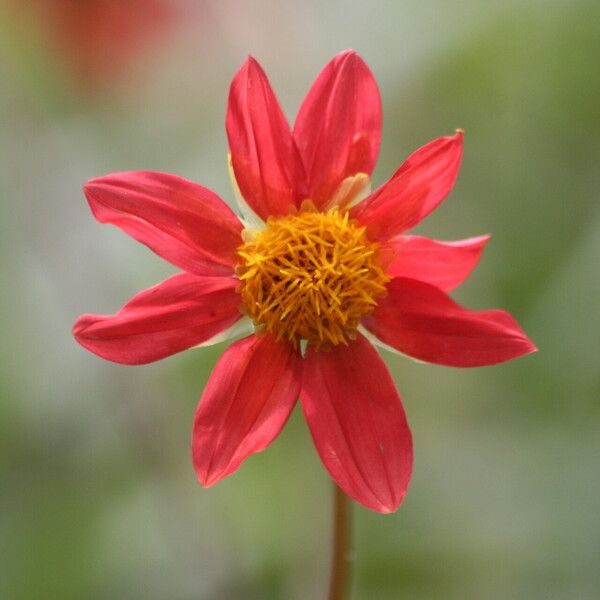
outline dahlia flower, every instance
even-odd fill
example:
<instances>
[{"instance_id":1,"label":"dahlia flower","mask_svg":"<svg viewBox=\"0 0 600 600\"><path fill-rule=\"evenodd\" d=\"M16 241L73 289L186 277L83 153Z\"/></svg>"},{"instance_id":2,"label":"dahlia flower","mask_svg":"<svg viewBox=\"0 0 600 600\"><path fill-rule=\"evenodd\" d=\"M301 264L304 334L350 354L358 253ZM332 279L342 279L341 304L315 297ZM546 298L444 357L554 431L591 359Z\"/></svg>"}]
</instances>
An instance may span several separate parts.
<instances>
[{"instance_id":1,"label":"dahlia flower","mask_svg":"<svg viewBox=\"0 0 600 600\"><path fill-rule=\"evenodd\" d=\"M94 179L85 184L85 194L96 220L117 226L183 271L133 297L118 313L108 316L82 315L72 329L79 344L105 359L125 364L145 364L193 347L247 334L231 344L218 361L199 402L192 434L193 463L199 480L206 487L233 473L248 456L266 448L282 430L298 398L322 463L343 491L370 510L390 513L398 508L409 486L413 460L412 441L403 406L387 368L373 343L422 361L449 366L468 367L496 364L536 350L512 316L500 310L471 311L454 302L447 294L464 281L478 262L488 236L444 243L408 233L442 202L454 184L462 156L463 132L438 138L414 152L387 181L370 193L370 180L380 145L382 117L378 87L368 67L354 51L344 51L326 65L310 89L291 129L260 65L249 57L231 83L226 121L232 181L243 217L239 218L213 191L174 175L152 172L123 172Z\"/></svg>"}]
</instances>

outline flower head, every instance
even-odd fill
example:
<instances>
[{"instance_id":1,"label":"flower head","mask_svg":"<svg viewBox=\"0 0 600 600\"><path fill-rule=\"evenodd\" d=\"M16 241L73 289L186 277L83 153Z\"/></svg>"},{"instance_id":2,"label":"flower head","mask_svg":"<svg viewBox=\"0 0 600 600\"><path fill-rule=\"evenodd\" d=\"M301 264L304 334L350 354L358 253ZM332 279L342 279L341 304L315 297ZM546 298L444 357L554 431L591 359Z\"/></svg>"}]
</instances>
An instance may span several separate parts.
<instances>
[{"instance_id":1,"label":"flower head","mask_svg":"<svg viewBox=\"0 0 600 600\"><path fill-rule=\"evenodd\" d=\"M370 176L376 160L381 132L381 104L377 86L367 66L357 54L349 50L334 57L321 72L304 100L292 131L260 66L250 57L232 81L226 122L232 179L245 218L242 222L214 192L173 175L145 172L119 173L89 181L84 191L97 220L114 224L184 271L137 295L113 316L82 315L72 329L80 344L103 358L125 364L147 363L198 345L205 345L249 332L227 349L215 367L197 408L192 439L193 462L200 482L207 487L235 471L248 456L269 446L283 427L299 397L321 461L340 487L355 500L377 512L394 512L406 494L412 470L412 440L402 404L389 372L370 341L426 362L463 367L496 364L536 350L510 314L499 310L469 311L452 300L447 293L462 283L477 263L488 236L453 242L439 242L406 233L440 204L453 187L462 155L463 132L434 140L412 154L388 181L369 194Z\"/></svg>"},{"instance_id":2,"label":"flower head","mask_svg":"<svg viewBox=\"0 0 600 600\"><path fill-rule=\"evenodd\" d=\"M349 219L349 214L336 208L320 213L314 209L303 210L299 213L276 218L269 218L265 228L238 249L242 262L238 268L243 306L254 323L261 325L278 340L285 340L297 347L300 340L305 340L318 349L347 343L353 338L362 318L373 311L378 299L384 295L389 278L377 259L378 244L367 239L366 228Z\"/></svg>"}]
</instances>

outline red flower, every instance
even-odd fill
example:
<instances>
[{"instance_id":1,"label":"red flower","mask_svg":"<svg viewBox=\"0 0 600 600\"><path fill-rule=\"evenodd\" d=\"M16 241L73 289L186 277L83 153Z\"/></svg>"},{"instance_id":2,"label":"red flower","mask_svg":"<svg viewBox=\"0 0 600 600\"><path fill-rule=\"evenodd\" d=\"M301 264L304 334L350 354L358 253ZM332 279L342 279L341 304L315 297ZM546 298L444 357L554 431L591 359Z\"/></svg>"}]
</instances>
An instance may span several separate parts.
<instances>
[{"instance_id":1,"label":"red flower","mask_svg":"<svg viewBox=\"0 0 600 600\"><path fill-rule=\"evenodd\" d=\"M488 239L487 235L458 242L440 242L406 234L441 203L453 186L461 161L463 133L436 139L413 153L387 182L368 195L369 178L377 157L381 131L381 105L377 85L367 66L355 52L346 50L327 64L310 90L291 130L260 65L250 57L232 81L226 122L233 180L247 220L242 222L214 192L172 175L146 172L120 173L92 180L84 187L92 212L99 221L113 223L185 272L139 294L113 316L82 315L73 326L78 343L105 359L126 364L147 363L194 346L213 343L248 329L252 334L233 343L219 360L202 396L195 418L192 445L194 465L200 482L207 487L234 472L249 455L268 447L283 427L299 397L321 461L343 491L368 508L382 513L396 510L406 493L412 470L412 439L401 402L386 366L367 338L420 360L450 366L478 366L499 363L536 350L512 316L500 310L468 311L446 294L462 283L476 264Z\"/></svg>"}]
</instances>

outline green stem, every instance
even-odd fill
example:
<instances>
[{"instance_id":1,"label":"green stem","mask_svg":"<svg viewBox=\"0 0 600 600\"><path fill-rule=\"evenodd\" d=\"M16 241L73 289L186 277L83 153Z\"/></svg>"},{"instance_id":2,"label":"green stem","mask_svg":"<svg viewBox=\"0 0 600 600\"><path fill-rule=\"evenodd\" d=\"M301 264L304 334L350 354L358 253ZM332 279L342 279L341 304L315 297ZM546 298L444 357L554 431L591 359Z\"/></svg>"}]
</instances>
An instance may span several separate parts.
<instances>
[{"instance_id":1,"label":"green stem","mask_svg":"<svg viewBox=\"0 0 600 600\"><path fill-rule=\"evenodd\" d=\"M334 483L333 541L332 556L328 600L345 600L349 598L351 563L351 508L350 501L346 494Z\"/></svg>"}]
</instances>

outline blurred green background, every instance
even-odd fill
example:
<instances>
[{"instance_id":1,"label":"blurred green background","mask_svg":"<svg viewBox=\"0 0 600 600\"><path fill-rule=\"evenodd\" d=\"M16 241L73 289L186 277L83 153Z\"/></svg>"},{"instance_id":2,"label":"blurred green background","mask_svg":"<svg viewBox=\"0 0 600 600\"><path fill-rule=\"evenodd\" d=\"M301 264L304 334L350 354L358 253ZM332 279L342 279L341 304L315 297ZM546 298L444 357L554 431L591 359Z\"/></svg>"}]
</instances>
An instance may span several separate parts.
<instances>
[{"instance_id":1,"label":"blurred green background","mask_svg":"<svg viewBox=\"0 0 600 600\"><path fill-rule=\"evenodd\" d=\"M494 236L477 271L455 297L473 309L504 307L516 315L541 352L504 365L470 370L436 367L385 354L406 407L415 442L415 471L409 494L397 514L382 517L355 505L355 599L593 599L600 588L600 397L599 346L600 270L600 4L596 1L332 2L155 0L151 19L147 2L123 1L134 8L126 15L113 13L115 0L33 0L26 4L4 0L0 12L0 236L2 341L0 355L0 597L8 599L92 598L302 600L323 597L329 560L330 480L319 462L299 411L270 450L249 459L238 473L207 491L197 485L188 444L196 401L223 346L186 352L150 366L131 368L107 363L79 348L70 336L70 326L80 312L112 313L134 293L173 272L169 266L114 228L98 226L89 212L80 188L86 179L118 170L149 169L173 172L213 188L228 201L233 198L227 176L224 119L229 80L250 52L263 63L290 119L319 69L338 51L353 46L368 62L380 84L384 109L383 143L374 183L382 183L411 151L433 138L464 127L466 143L462 170L453 194L419 231L438 239L458 239L489 232Z\"/></svg>"}]
</instances>

